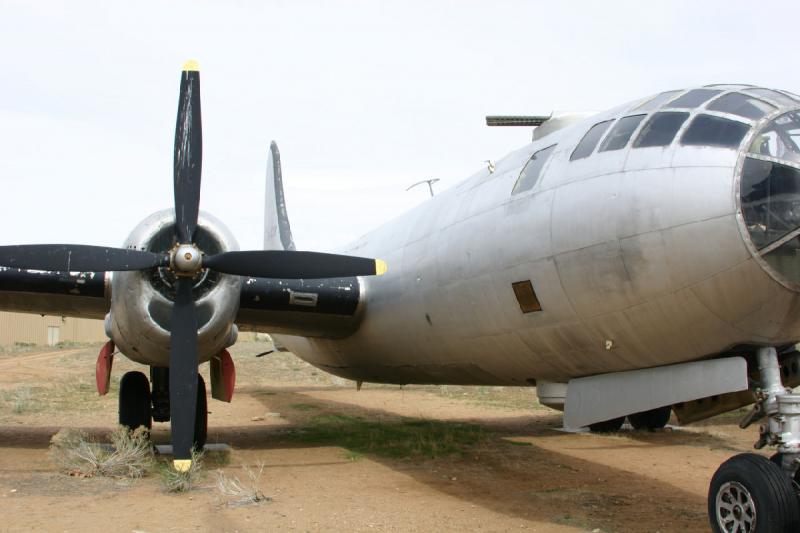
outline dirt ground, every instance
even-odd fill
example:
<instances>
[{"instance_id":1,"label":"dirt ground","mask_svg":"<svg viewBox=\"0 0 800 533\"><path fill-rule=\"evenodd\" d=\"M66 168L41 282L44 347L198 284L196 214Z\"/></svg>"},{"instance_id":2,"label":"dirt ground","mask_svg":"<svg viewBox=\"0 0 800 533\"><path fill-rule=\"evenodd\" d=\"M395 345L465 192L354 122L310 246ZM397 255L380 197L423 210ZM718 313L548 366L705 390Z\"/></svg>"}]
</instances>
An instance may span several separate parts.
<instances>
[{"instance_id":1,"label":"dirt ground","mask_svg":"<svg viewBox=\"0 0 800 533\"><path fill-rule=\"evenodd\" d=\"M137 366L118 356L112 373L116 381L107 397L98 397L94 387L94 362L100 346L80 346L49 350L39 347L20 347L0 353L0 531L135 531L152 533L174 531L480 531L603 532L708 531L705 507L708 480L721 462L737 452L751 450L758 430L738 430L738 414L722 416L703 424L655 432L624 430L617 435L570 434L559 431L561 414L538 405L534 389L438 386L410 387L367 385L357 392L354 384L322 373L289 354L254 355L269 348L266 343L246 342L234 347L238 384L232 404L209 400L209 442L228 443L232 451L208 458L199 485L188 493L167 493L158 474L135 480L72 477L57 470L48 449L51 436L63 427L81 428L100 441L116 425L118 377ZM215 471L243 478L242 464L263 472L258 488L272 500L260 504L235 506L217 487ZM154 424L154 441L168 441L168 424Z\"/></svg>"}]
</instances>

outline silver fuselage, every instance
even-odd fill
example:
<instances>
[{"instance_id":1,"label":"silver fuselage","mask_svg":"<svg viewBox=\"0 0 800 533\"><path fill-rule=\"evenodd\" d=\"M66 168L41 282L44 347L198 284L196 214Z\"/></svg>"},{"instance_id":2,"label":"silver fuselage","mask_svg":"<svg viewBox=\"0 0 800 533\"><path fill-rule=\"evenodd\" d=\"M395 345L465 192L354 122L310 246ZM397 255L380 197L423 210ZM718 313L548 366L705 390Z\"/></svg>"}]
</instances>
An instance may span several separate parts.
<instances>
[{"instance_id":1,"label":"silver fuselage","mask_svg":"<svg viewBox=\"0 0 800 533\"><path fill-rule=\"evenodd\" d=\"M657 366L705 358L743 344L776 345L800 340L800 317L797 287L772 271L750 242L740 208L740 176L746 150L759 127L789 109L786 105L753 122L739 149L683 145L674 140L669 146L600 152L572 162L569 156L592 124L624 115L633 102L550 134L499 160L494 174L485 169L345 248L348 254L386 258L390 271L380 278L362 278L364 298L360 327L347 338L329 339L283 336L279 339L300 357L328 371L353 379L402 383L456 383L526 385L536 380L563 381L579 376ZM555 143L556 147L534 189L512 196L511 192L521 171L532 154ZM511 283L530 279L542 308L541 312L522 313Z\"/></svg>"}]
</instances>

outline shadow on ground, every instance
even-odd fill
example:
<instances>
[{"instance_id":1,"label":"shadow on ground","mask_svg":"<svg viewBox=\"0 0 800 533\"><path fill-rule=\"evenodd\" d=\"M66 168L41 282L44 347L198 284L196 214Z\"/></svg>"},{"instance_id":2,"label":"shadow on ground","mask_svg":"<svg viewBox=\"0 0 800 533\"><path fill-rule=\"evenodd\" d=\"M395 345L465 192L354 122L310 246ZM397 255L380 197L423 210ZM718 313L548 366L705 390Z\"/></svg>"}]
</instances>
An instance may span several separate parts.
<instances>
[{"instance_id":1,"label":"shadow on ground","mask_svg":"<svg viewBox=\"0 0 800 533\"><path fill-rule=\"evenodd\" d=\"M278 413L291 424L288 428L274 425L218 425L222 422L211 418L210 441L229 443L235 450L265 451L285 448L340 447L354 454L341 462L362 459L377 462L437 491L467 503L512 517L606 531L706 531L705 496L644 472L582 459L566 450L582 439L593 439L591 450L648 453L648 447L693 446L719 450L733 450L723 438L704 432L674 431L649 432L627 431L621 436L604 437L566 434L556 430L561 424L560 414L540 414L536 416L488 417L439 420L407 419L387 410L366 408L355 403L311 398L307 392L338 390L330 387L276 387L240 390L255 398L270 412ZM46 448L57 427L0 426L0 447ZM168 425L161 424L153 431L154 442L169 441ZM81 428L94 438L103 439L109 427ZM311 460L307 463L277 466L314 467L320 465ZM429 445L445 440L440 449L430 453ZM391 452L394 441L410 441Z\"/></svg>"}]
</instances>

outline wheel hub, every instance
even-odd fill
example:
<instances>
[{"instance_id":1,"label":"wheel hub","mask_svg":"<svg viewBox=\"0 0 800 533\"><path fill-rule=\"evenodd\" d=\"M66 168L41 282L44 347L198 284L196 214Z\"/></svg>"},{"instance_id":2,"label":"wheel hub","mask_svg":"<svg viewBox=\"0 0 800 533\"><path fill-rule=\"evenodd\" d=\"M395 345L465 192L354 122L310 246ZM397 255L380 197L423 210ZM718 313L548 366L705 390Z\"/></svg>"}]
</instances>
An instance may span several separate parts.
<instances>
[{"instance_id":1,"label":"wheel hub","mask_svg":"<svg viewBox=\"0 0 800 533\"><path fill-rule=\"evenodd\" d=\"M717 494L716 499L716 513L717 523L721 530L727 532L750 532L755 531L756 523L756 512L753 500L748 490L740 483L733 481L722 484Z\"/></svg>"}]
</instances>

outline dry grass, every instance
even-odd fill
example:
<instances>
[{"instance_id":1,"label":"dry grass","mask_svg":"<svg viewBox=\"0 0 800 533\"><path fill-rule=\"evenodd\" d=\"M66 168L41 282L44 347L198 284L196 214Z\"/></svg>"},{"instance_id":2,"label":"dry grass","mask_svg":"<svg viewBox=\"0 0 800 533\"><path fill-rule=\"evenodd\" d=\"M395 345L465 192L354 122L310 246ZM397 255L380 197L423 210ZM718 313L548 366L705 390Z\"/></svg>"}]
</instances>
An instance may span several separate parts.
<instances>
[{"instance_id":1,"label":"dry grass","mask_svg":"<svg viewBox=\"0 0 800 533\"><path fill-rule=\"evenodd\" d=\"M10 399L12 407L12 412L15 414L21 414L29 410L32 396L30 387L21 387L14 390L10 395Z\"/></svg>"},{"instance_id":2,"label":"dry grass","mask_svg":"<svg viewBox=\"0 0 800 533\"><path fill-rule=\"evenodd\" d=\"M259 487L260 481L265 465L260 463L257 470L246 465L242 465L242 469L245 475L244 481L237 476L230 477L220 470L216 470L217 488L220 493L227 501L228 506L235 507L249 505L256 505L272 500L263 494Z\"/></svg>"},{"instance_id":3,"label":"dry grass","mask_svg":"<svg viewBox=\"0 0 800 533\"><path fill-rule=\"evenodd\" d=\"M101 476L105 477L137 479L143 477L153 464L153 454L148 431L143 426L132 431L120 426L107 436L111 444L110 448L90 440L83 431L72 429L63 429L51 438L50 452L52 459L61 470L73 476L86 477Z\"/></svg>"},{"instance_id":4,"label":"dry grass","mask_svg":"<svg viewBox=\"0 0 800 533\"><path fill-rule=\"evenodd\" d=\"M172 460L160 463L159 471L162 482L167 492L176 493L188 492L197 485L200 480L203 463L203 451L199 452L193 449L191 453L191 465L188 471L182 472L175 469L172 465Z\"/></svg>"}]
</instances>

